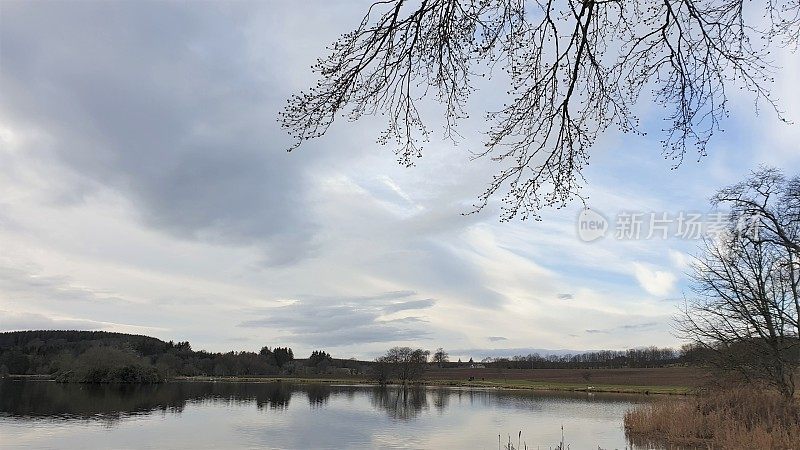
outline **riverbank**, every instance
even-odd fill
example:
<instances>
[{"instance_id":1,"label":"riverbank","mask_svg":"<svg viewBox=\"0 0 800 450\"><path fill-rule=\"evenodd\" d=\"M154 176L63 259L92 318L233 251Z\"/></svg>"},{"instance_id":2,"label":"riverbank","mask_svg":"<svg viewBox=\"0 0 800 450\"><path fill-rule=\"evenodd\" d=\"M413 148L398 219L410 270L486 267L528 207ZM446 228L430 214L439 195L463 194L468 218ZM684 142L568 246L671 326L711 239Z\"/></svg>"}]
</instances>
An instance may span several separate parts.
<instances>
[{"instance_id":1,"label":"riverbank","mask_svg":"<svg viewBox=\"0 0 800 450\"><path fill-rule=\"evenodd\" d=\"M695 367L677 366L661 368L578 369L528 369L430 368L416 385L467 388L501 389L555 391L685 395L695 392L709 381L708 372ZM287 376L179 376L171 379L178 381L243 382L272 382L363 385L375 385L376 383L361 375L297 376Z\"/></svg>"},{"instance_id":2,"label":"riverbank","mask_svg":"<svg viewBox=\"0 0 800 450\"><path fill-rule=\"evenodd\" d=\"M686 386L630 385L608 385L602 384L594 385L537 381L531 380L490 380L472 381L440 379L425 379L412 384L416 386L436 387L475 388L485 388L515 390L528 390L551 391L649 394L686 395L693 393L695 388ZM376 385L376 382L362 378L333 378L321 377L317 378L297 377L222 377L195 376L191 377L176 377L175 381L202 382L232 382L263 383L280 382L304 384Z\"/></svg>"}]
</instances>

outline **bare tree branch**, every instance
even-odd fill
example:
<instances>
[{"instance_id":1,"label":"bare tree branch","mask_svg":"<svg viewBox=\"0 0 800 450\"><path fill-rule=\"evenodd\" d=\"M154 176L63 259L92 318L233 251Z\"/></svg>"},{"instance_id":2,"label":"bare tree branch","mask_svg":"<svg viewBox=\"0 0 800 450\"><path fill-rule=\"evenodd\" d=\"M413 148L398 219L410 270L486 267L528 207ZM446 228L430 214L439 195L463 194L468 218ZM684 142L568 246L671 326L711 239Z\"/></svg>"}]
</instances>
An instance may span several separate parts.
<instances>
[{"instance_id":1,"label":"bare tree branch","mask_svg":"<svg viewBox=\"0 0 800 450\"><path fill-rule=\"evenodd\" d=\"M614 126L623 132L642 133L633 109L645 90L652 90L652 99L666 108L662 155L677 167L692 148L703 157L707 144L728 114L728 90L739 87L752 93L757 104L764 101L783 118L768 89L773 69L768 56L769 44L797 45L800 22L800 3L796 0L768 0L756 3L737 0L495 0L387 0L374 2L354 31L344 34L329 48L330 53L312 67L321 77L315 86L290 98L279 119L296 141L293 150L307 140L322 136L340 114L354 121L366 115L382 115L388 123L378 140L380 144L394 143L400 164L409 165L422 154L422 143L431 137L417 104L434 93L444 108L445 136L457 139L456 124L466 116L466 103L479 77L491 76L493 68L501 66L510 78L509 101L499 109L487 113L486 148L475 157L489 157L499 169L477 201L476 211L482 209L497 194L502 195L503 219L537 217L542 207L562 207L579 196L590 151L599 135Z\"/></svg>"},{"instance_id":2,"label":"bare tree branch","mask_svg":"<svg viewBox=\"0 0 800 450\"><path fill-rule=\"evenodd\" d=\"M760 168L745 181L721 190L712 198L712 204L730 208L730 227L728 234L717 240L706 241L703 256L695 261L692 279L696 296L687 302L677 325L683 336L704 347L715 351L722 366L736 371L749 380L763 380L776 387L789 397L794 394L800 362L800 268L798 264L800 236L800 181L796 178L787 180L778 169Z\"/></svg>"}]
</instances>

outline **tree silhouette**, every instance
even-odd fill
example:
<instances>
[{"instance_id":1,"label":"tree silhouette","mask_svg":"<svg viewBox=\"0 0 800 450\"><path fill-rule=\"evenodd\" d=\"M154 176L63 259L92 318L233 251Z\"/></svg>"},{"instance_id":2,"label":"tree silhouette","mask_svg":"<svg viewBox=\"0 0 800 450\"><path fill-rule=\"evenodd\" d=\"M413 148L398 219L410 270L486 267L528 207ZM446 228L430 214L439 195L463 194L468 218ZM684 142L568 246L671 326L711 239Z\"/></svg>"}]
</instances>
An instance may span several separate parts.
<instances>
[{"instance_id":1,"label":"tree silhouette","mask_svg":"<svg viewBox=\"0 0 800 450\"><path fill-rule=\"evenodd\" d=\"M436 364L441 368L445 364L449 362L449 355L444 349L440 347L435 352L431 361Z\"/></svg>"},{"instance_id":2,"label":"tree silhouette","mask_svg":"<svg viewBox=\"0 0 800 450\"><path fill-rule=\"evenodd\" d=\"M276 347L273 351L273 356L278 367L283 367L287 362L292 361L294 357L292 349L287 347Z\"/></svg>"},{"instance_id":3,"label":"tree silhouette","mask_svg":"<svg viewBox=\"0 0 800 450\"><path fill-rule=\"evenodd\" d=\"M685 309L678 322L680 330L697 345L714 353L718 367L736 372L748 380L757 380L769 383L791 399L795 392L800 364L800 177L786 178L777 169L761 168L744 181L719 191L712 201L730 208L730 231L717 239L707 241L703 254L695 263L692 275L696 296L688 300Z\"/></svg>"},{"instance_id":4,"label":"tree silhouette","mask_svg":"<svg viewBox=\"0 0 800 450\"><path fill-rule=\"evenodd\" d=\"M291 97L279 120L296 140L290 151L308 140L322 136L340 114L354 121L365 115L380 115L388 121L377 142L394 143L400 164L409 165L422 154L422 143L431 137L419 110L419 100L435 95L444 108L445 137L457 138L456 124L466 117L466 104L479 79L501 66L510 81L507 102L486 114L490 125L483 151L475 152L475 157L490 157L499 167L475 206L478 211L496 194L502 195L502 221L518 216L538 218L542 207L564 207L571 199L581 198L582 170L588 163L590 150L599 135L614 126L623 132L643 133L633 109L644 91L652 91L652 100L666 108L662 155L677 167L692 147L703 156L707 144L728 112L728 92L735 87L750 91L757 101L765 101L783 119L768 88L773 70L768 52L774 44L798 44L800 5L796 0L768 0L752 2L741 0L641 0L637 1L599 0L386 0L373 2L355 29L342 35L329 49L329 54L311 67L321 76L316 85Z\"/></svg>"}]
</instances>

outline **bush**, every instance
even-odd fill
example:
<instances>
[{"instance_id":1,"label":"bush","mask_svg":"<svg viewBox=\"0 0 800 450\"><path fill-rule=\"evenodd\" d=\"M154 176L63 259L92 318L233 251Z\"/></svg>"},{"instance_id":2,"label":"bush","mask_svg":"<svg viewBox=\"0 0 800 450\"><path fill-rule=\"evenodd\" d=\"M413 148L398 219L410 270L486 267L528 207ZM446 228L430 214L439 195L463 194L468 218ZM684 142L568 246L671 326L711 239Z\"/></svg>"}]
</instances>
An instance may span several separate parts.
<instances>
[{"instance_id":1,"label":"bush","mask_svg":"<svg viewBox=\"0 0 800 450\"><path fill-rule=\"evenodd\" d=\"M130 352L110 347L92 347L69 363L56 374L55 379L60 382L103 383L156 383L164 381L164 376L146 360Z\"/></svg>"}]
</instances>

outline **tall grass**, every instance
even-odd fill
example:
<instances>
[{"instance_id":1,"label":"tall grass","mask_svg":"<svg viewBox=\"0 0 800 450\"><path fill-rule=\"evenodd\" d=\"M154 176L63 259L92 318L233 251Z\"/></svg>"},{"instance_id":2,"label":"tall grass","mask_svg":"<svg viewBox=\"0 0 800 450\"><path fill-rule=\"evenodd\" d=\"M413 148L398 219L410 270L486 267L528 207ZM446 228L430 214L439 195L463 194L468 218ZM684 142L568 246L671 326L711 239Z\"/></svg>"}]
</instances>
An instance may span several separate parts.
<instances>
[{"instance_id":1,"label":"tall grass","mask_svg":"<svg viewBox=\"0 0 800 450\"><path fill-rule=\"evenodd\" d=\"M665 399L636 407L625 414L624 423L626 434L633 443L641 445L671 443L713 448L734 449L800 449L800 405L796 399L789 400L776 393L748 388L740 388L711 392L697 397L682 399Z\"/></svg>"}]
</instances>

